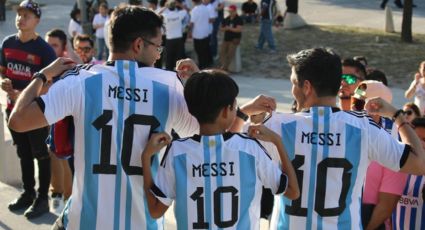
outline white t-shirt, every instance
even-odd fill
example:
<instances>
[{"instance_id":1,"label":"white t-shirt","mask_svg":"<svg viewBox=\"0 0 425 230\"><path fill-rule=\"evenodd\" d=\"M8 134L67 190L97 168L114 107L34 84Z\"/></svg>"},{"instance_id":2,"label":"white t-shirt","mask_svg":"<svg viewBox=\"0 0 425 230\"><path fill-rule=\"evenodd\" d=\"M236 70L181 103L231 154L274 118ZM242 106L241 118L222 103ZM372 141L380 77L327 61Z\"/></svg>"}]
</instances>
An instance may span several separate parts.
<instances>
[{"instance_id":1,"label":"white t-shirt","mask_svg":"<svg viewBox=\"0 0 425 230\"><path fill-rule=\"evenodd\" d=\"M182 34L183 28L183 21L187 15L187 14L186 10L178 10L176 9L172 11L168 10L165 10L162 14L164 18L165 29L166 35L166 39L171 39L180 38L184 35Z\"/></svg>"},{"instance_id":2,"label":"white t-shirt","mask_svg":"<svg viewBox=\"0 0 425 230\"><path fill-rule=\"evenodd\" d=\"M70 20L68 28L68 32L70 37L74 37L73 33L75 30L76 34L76 35L80 35L83 34L83 30L81 24L77 23L75 20L71 19Z\"/></svg>"},{"instance_id":3,"label":"white t-shirt","mask_svg":"<svg viewBox=\"0 0 425 230\"><path fill-rule=\"evenodd\" d=\"M203 39L207 37L211 34L212 30L212 25L209 21L211 17L211 12L206 5L202 4L201 4L194 7L191 12L191 17L190 22L193 23L192 36L195 39Z\"/></svg>"},{"instance_id":4,"label":"white t-shirt","mask_svg":"<svg viewBox=\"0 0 425 230\"><path fill-rule=\"evenodd\" d=\"M394 171L399 171L402 155L407 153L410 148L394 139L390 134L362 112L342 111L336 108L324 107L311 107L310 111L293 114L282 114L276 113L264 124L280 135L286 150L297 174L300 188L300 197L292 201L281 196L276 198L271 223L271 229L362 229L360 216L362 188L368 166L371 161L375 161ZM269 147L265 145L266 149L270 152Z\"/></svg>"},{"instance_id":5,"label":"white t-shirt","mask_svg":"<svg viewBox=\"0 0 425 230\"><path fill-rule=\"evenodd\" d=\"M233 229L259 229L260 212L261 206L262 187L270 188L274 194L281 194L285 192L288 183L286 174L282 173L277 163L272 160L259 142L242 134L225 133L220 135L204 136L196 135L192 137L173 141L166 153L159 169L152 192L163 204L170 206L175 199L175 213L178 229L216 229L220 228Z\"/></svg>"},{"instance_id":6,"label":"white t-shirt","mask_svg":"<svg viewBox=\"0 0 425 230\"><path fill-rule=\"evenodd\" d=\"M105 23L109 18L109 16L103 16L99 13L95 15L93 21L93 26L96 25L101 25L103 26L97 29L95 34L97 38L104 38L104 29Z\"/></svg>"},{"instance_id":7,"label":"white t-shirt","mask_svg":"<svg viewBox=\"0 0 425 230\"><path fill-rule=\"evenodd\" d=\"M416 86L415 90L414 103L419 107L421 114L424 114L425 112L425 90L421 83L420 83ZM423 77L422 79L421 77L421 81L424 81Z\"/></svg>"},{"instance_id":8,"label":"white t-shirt","mask_svg":"<svg viewBox=\"0 0 425 230\"><path fill-rule=\"evenodd\" d=\"M41 96L41 103L45 105L44 114L49 124L53 124L64 117L72 115L74 119L75 129L75 152L74 157L75 171L71 201L64 211L64 221L66 229L162 229L162 219L153 219L149 214L144 194L141 161L141 154L151 133L165 131L169 133L173 127L180 135L192 135L200 130L197 121L189 113L182 93L183 87L175 73L149 67L139 67L137 62L120 60L106 65L81 65L65 73L64 78L58 81L51 87L46 95ZM159 155L153 159L153 172L156 176L156 169L159 165Z\"/></svg>"}]
</instances>

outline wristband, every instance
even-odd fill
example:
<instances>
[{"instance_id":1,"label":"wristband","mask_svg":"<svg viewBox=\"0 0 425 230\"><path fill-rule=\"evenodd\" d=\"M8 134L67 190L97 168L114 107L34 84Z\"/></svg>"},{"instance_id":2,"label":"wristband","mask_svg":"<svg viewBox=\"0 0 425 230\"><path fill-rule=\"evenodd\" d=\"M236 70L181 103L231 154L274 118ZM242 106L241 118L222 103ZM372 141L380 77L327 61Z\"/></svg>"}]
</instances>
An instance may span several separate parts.
<instances>
[{"instance_id":1,"label":"wristband","mask_svg":"<svg viewBox=\"0 0 425 230\"><path fill-rule=\"evenodd\" d=\"M41 72L37 72L33 75L32 79L34 79L38 78L42 80L43 84L46 84L47 80L46 76L42 73Z\"/></svg>"},{"instance_id":2,"label":"wristband","mask_svg":"<svg viewBox=\"0 0 425 230\"><path fill-rule=\"evenodd\" d=\"M241 118L242 120L247 121L249 117L249 116L241 111L239 107L237 109L237 114L236 112L237 117Z\"/></svg>"},{"instance_id":3,"label":"wristband","mask_svg":"<svg viewBox=\"0 0 425 230\"><path fill-rule=\"evenodd\" d=\"M398 116L402 114L403 115L406 113L401 109L400 109L396 111L393 116L392 119L394 122L398 117Z\"/></svg>"}]
</instances>

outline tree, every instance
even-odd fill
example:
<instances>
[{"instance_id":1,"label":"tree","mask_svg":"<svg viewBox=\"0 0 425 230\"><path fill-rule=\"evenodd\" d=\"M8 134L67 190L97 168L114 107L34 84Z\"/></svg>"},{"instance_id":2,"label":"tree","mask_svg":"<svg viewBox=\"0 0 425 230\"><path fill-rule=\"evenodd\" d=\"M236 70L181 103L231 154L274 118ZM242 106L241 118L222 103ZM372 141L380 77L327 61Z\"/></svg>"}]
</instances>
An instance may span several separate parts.
<instances>
[{"instance_id":1,"label":"tree","mask_svg":"<svg viewBox=\"0 0 425 230\"><path fill-rule=\"evenodd\" d=\"M401 38L403 42L407 42L411 43L413 41L412 36L412 4L413 6L412 0L406 0L404 1L403 16L402 23Z\"/></svg>"}]
</instances>

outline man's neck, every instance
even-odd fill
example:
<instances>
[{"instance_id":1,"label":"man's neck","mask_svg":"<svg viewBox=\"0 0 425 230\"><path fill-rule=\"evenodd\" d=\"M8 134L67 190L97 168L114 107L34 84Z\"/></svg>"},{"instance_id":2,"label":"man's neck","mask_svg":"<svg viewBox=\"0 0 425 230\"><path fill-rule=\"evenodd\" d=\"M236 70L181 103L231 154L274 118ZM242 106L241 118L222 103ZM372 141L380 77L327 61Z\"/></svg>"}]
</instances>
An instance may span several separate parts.
<instances>
[{"instance_id":1,"label":"man's neck","mask_svg":"<svg viewBox=\"0 0 425 230\"><path fill-rule=\"evenodd\" d=\"M226 130L220 127L216 124L200 124L200 135L202 135L206 136L222 134L222 133L226 132Z\"/></svg>"},{"instance_id":2,"label":"man's neck","mask_svg":"<svg viewBox=\"0 0 425 230\"><path fill-rule=\"evenodd\" d=\"M30 31L25 31L19 30L18 33L18 37L21 42L27 42L31 40L36 39L38 36L35 32L34 30Z\"/></svg>"},{"instance_id":3,"label":"man's neck","mask_svg":"<svg viewBox=\"0 0 425 230\"><path fill-rule=\"evenodd\" d=\"M342 110L347 111L351 110L351 98L340 98L340 106Z\"/></svg>"},{"instance_id":4,"label":"man's neck","mask_svg":"<svg viewBox=\"0 0 425 230\"><path fill-rule=\"evenodd\" d=\"M336 97L331 96L329 97L319 97L314 100L310 103L310 107L324 106L325 107L337 107L336 104Z\"/></svg>"}]
</instances>

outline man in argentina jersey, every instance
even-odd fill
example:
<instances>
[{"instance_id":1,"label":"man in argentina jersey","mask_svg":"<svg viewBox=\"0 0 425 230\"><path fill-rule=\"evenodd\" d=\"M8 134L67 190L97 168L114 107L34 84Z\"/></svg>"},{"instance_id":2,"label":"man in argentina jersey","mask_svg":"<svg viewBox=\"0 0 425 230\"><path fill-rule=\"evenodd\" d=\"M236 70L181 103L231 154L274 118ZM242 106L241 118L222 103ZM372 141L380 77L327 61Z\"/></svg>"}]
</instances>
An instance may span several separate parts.
<instances>
[{"instance_id":1,"label":"man in argentina jersey","mask_svg":"<svg viewBox=\"0 0 425 230\"><path fill-rule=\"evenodd\" d=\"M238 90L236 83L227 75L220 72L208 71L203 71L193 75L187 82L185 89L185 98L190 112L200 122L200 136L196 135L189 138L174 140L166 152L154 184L148 175L150 158L158 150L151 147L158 137L154 136L147 146L143 153L143 161L145 186L145 190L151 190L153 194L147 192L149 203L149 209L153 216L161 216L175 199L175 212L178 229L260 229L260 204L263 186L270 189L275 194L285 193L287 197L293 199L298 197L298 187L295 174L278 135L264 127L255 127L263 140L267 138L276 144L282 164L282 171L257 141L245 135L225 132L230 126L236 116L236 97Z\"/></svg>"},{"instance_id":2,"label":"man in argentina jersey","mask_svg":"<svg viewBox=\"0 0 425 230\"><path fill-rule=\"evenodd\" d=\"M301 195L297 200L291 201L284 199L276 200L270 229L362 229L360 217L361 191L367 167L370 161L374 160L391 169L397 171L402 168L405 172L409 171L421 174L425 171L424 162L424 152L419 141L410 126L406 125L404 116L389 104L379 98L369 100L365 107L369 113L389 117L395 117L395 123L398 127L403 141L411 145L405 145L396 141L370 118L362 113L340 111L336 106L336 96L341 82L341 65L340 58L330 50L317 48L307 50L288 56L288 60L292 68L291 81L293 85L292 92L300 108L309 108L304 112L293 114L274 114L264 125L279 133L297 174ZM415 153L409 154L412 148Z\"/></svg>"},{"instance_id":3,"label":"man in argentina jersey","mask_svg":"<svg viewBox=\"0 0 425 230\"><path fill-rule=\"evenodd\" d=\"M409 175L407 181L403 194L399 201L395 210L392 217L392 226L394 230L405 230L409 229L414 230L425 229L425 208L424 204L425 196L425 177L423 176ZM424 143L425 139L425 118L415 118L412 122L417 135Z\"/></svg>"},{"instance_id":4,"label":"man in argentina jersey","mask_svg":"<svg viewBox=\"0 0 425 230\"><path fill-rule=\"evenodd\" d=\"M183 87L175 73L161 70L150 67L159 56L160 49L155 44L161 44L161 35L160 28L162 23L158 15L149 10L134 6L125 6L114 11L111 20L111 41L112 53L109 62L105 65L89 65L79 66L65 73L63 78L55 83L49 90L47 94L40 97L38 93L44 78L49 80L59 72L69 66L64 63L70 59L59 59L49 68L42 70L42 76L37 75L25 92L17 108L13 113L10 121L11 128L19 131L53 123L67 116L73 116L75 125L75 174L71 201L69 201L62 217L56 223L56 227L70 229L162 229L162 219L156 220L149 215L144 196L141 162L141 153L151 133L155 131L171 132L172 127L182 135L192 135L198 132L199 126L196 121L188 112L183 96ZM154 175L159 164L158 159L154 159L152 169ZM25 121L23 125L17 125L16 119Z\"/></svg>"}]
</instances>

